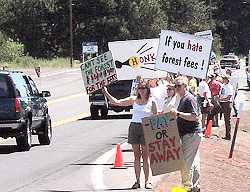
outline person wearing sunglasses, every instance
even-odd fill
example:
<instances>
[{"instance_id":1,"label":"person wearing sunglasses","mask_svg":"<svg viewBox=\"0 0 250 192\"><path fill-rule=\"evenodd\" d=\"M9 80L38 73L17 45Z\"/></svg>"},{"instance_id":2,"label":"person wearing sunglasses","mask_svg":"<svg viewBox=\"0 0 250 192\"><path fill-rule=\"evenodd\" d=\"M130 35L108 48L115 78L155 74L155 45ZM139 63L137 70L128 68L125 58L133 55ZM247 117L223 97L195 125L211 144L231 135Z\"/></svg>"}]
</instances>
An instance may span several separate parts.
<instances>
[{"instance_id":1,"label":"person wearing sunglasses","mask_svg":"<svg viewBox=\"0 0 250 192\"><path fill-rule=\"evenodd\" d=\"M175 85L170 83L170 84L167 85L167 97L165 98L163 110L164 113L170 112L172 108L178 109L177 108L179 104L180 98L178 94L176 94Z\"/></svg>"},{"instance_id":2,"label":"person wearing sunglasses","mask_svg":"<svg viewBox=\"0 0 250 192\"><path fill-rule=\"evenodd\" d=\"M129 106L133 105L133 109L132 118L129 128L128 135L128 143L132 145L132 147L134 154L134 168L136 180L131 189L136 189L141 187L140 184L141 160L141 156L143 160L143 168L145 179L145 189L152 189L152 185L149 181L149 162L148 153L145 144L145 140L142 125L142 120L144 117L148 117L154 114L157 114L157 106L155 101L150 95L150 87L144 82L140 82L138 86L137 95L136 97L129 97L122 99L117 99L110 95L106 87L103 89L103 93L108 99L112 104L120 106Z\"/></svg>"},{"instance_id":3,"label":"person wearing sunglasses","mask_svg":"<svg viewBox=\"0 0 250 192\"><path fill-rule=\"evenodd\" d=\"M180 76L175 79L175 88L177 93L180 97L180 102L177 109L173 108L171 109L171 113L176 117L177 125L179 133L181 139L184 161L182 168L181 167L182 182L185 188L186 188L191 192L200 192L200 185L199 181L200 175L200 168L199 149L199 145L201 141L202 133L202 129L201 124L199 107L196 99L188 90L188 80L185 76Z\"/></svg>"}]
</instances>

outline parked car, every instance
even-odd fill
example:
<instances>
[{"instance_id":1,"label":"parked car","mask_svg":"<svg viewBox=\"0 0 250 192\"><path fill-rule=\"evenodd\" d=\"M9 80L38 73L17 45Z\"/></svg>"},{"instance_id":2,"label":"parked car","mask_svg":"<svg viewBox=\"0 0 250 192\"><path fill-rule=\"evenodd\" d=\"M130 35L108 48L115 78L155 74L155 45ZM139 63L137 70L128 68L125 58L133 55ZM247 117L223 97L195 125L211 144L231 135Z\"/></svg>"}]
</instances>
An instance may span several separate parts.
<instances>
[{"instance_id":1,"label":"parked car","mask_svg":"<svg viewBox=\"0 0 250 192\"><path fill-rule=\"evenodd\" d=\"M132 106L125 106L127 107L113 105L108 101L102 93L101 90L98 90L93 93L89 95L90 108L91 118L93 119L102 118L106 118L108 114L108 111L111 110L117 112L126 111L130 111L131 108L132 110ZM130 96L131 88L133 80L121 80L107 86L109 93L113 96L118 99L122 99Z\"/></svg>"},{"instance_id":2,"label":"parked car","mask_svg":"<svg viewBox=\"0 0 250 192\"><path fill-rule=\"evenodd\" d=\"M240 69L240 58L239 60L238 56L235 55L231 53L227 55L224 55L220 61L220 65L222 69L229 68L233 68Z\"/></svg>"},{"instance_id":3,"label":"parked car","mask_svg":"<svg viewBox=\"0 0 250 192\"><path fill-rule=\"evenodd\" d=\"M38 139L41 145L49 145L51 141L52 136L52 132L51 121L48 111L47 100L44 98L50 96L50 91L42 91L40 94L34 82L31 77L22 72L14 71L0 71L0 137L5 138L11 137L15 137L18 149L21 151L27 151L31 148L32 142L32 135L38 135Z\"/></svg>"}]
</instances>

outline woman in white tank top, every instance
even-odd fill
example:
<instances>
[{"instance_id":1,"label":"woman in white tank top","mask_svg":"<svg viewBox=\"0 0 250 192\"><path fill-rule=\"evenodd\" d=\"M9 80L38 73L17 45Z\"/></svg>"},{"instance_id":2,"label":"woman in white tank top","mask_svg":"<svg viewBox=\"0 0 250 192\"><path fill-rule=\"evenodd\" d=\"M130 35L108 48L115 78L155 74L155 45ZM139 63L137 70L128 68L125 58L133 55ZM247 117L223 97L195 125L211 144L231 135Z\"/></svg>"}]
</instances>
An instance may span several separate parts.
<instances>
[{"instance_id":1,"label":"woman in white tank top","mask_svg":"<svg viewBox=\"0 0 250 192\"><path fill-rule=\"evenodd\" d=\"M129 106L133 105L133 109L132 118L129 128L128 141L132 146L134 154L134 167L136 179L136 182L133 184L132 189L140 188L140 183L141 161L141 156L143 160L143 169L145 177L145 189L152 189L152 185L149 181L149 168L148 153L145 146L145 141L142 126L142 118L150 116L157 113L157 108L156 103L152 97L150 97L150 88L145 82L141 82L138 87L137 96L128 97L123 99L119 99L119 100L115 98L109 94L106 87L103 90L104 95L109 99L112 104L120 106Z\"/></svg>"}]
</instances>

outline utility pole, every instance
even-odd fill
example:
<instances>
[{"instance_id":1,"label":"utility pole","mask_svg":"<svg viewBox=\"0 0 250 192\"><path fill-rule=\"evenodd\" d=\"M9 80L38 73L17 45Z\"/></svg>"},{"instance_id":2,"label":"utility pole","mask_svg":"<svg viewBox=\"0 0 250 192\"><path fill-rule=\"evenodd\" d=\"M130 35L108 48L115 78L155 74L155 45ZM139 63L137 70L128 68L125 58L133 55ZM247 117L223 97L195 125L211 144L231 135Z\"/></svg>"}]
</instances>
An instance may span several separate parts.
<instances>
[{"instance_id":1,"label":"utility pole","mask_svg":"<svg viewBox=\"0 0 250 192\"><path fill-rule=\"evenodd\" d=\"M209 4L210 16L209 15L210 19L210 27L212 31L212 0L209 0Z\"/></svg>"},{"instance_id":2,"label":"utility pole","mask_svg":"<svg viewBox=\"0 0 250 192\"><path fill-rule=\"evenodd\" d=\"M72 18L72 0L69 0L69 23L70 39L70 66L72 69L73 65L73 33Z\"/></svg>"}]
</instances>

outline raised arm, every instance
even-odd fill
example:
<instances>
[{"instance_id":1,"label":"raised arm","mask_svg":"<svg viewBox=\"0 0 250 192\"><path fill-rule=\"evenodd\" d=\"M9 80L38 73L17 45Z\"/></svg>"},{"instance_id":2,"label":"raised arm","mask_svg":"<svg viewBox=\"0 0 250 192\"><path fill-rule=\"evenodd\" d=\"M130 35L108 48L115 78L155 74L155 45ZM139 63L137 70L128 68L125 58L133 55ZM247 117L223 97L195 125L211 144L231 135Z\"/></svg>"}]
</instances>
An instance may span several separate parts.
<instances>
[{"instance_id":1,"label":"raised arm","mask_svg":"<svg viewBox=\"0 0 250 192\"><path fill-rule=\"evenodd\" d=\"M134 104L135 98L133 97L129 97L122 99L117 99L111 95L108 91L106 87L105 86L102 90L103 93L108 99L111 103L111 104L119 106L130 106Z\"/></svg>"}]
</instances>

